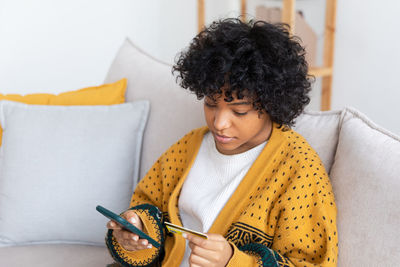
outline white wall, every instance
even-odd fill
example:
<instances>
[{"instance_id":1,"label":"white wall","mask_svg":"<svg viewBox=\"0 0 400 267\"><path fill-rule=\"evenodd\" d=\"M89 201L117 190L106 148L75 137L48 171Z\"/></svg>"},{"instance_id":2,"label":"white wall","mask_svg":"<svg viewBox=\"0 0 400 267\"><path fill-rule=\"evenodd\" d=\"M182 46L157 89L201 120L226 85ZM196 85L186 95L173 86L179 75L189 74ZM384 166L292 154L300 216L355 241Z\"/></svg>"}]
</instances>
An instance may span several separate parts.
<instances>
[{"instance_id":1,"label":"white wall","mask_svg":"<svg viewBox=\"0 0 400 267\"><path fill-rule=\"evenodd\" d=\"M0 93L27 93L44 92L57 93L102 83L116 51L126 36L132 39L138 46L158 58L171 63L178 52L186 46L197 31L197 0L148 0L144 1L124 0L79 0L60 1L42 0L0 0ZM400 42L399 28L400 24L396 19L400 10L400 1L394 0L375 1L369 0L338 0L336 47L332 103L332 109L338 109L350 105L359 109L377 123L400 135L400 106L397 102L400 98L400 87L397 82L400 72L398 65L400 54L397 47ZM302 10L306 18L316 31L322 47L324 14L324 1L308 0L298 0L298 8ZM239 14L239 0L206 0L206 21L210 22L215 19ZM256 4L280 5L278 0L249 0L248 13L252 14ZM313 99L310 107L316 109L319 105L319 87L317 82L313 94Z\"/></svg>"},{"instance_id":2,"label":"white wall","mask_svg":"<svg viewBox=\"0 0 400 267\"><path fill-rule=\"evenodd\" d=\"M337 109L350 105L355 107L367 115L378 124L400 135L400 66L400 52L399 48L400 38L400 23L399 19L400 7L400 1L394 0L375 1L371 0L348 0L346 1L338 1L336 48L332 106Z\"/></svg>"},{"instance_id":3,"label":"white wall","mask_svg":"<svg viewBox=\"0 0 400 267\"><path fill-rule=\"evenodd\" d=\"M41 0L0 0L0 93L20 93L49 92L56 93L102 83L110 64L117 50L127 36L131 37L136 43L152 52L158 51L160 42L159 26L160 12L159 1L153 0L140 1L122 0L75 0L63 1Z\"/></svg>"}]
</instances>

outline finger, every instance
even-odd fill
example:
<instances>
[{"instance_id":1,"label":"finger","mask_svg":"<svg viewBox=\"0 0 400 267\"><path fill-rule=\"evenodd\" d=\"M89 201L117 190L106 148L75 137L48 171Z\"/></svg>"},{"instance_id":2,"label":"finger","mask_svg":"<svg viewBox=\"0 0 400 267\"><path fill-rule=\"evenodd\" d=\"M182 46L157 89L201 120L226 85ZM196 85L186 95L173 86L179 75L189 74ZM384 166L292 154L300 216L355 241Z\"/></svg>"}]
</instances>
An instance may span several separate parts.
<instances>
[{"instance_id":1,"label":"finger","mask_svg":"<svg viewBox=\"0 0 400 267\"><path fill-rule=\"evenodd\" d=\"M138 222L140 221L138 216L137 214L133 212L128 212L130 213L125 214L126 221L127 219L128 221L136 226L138 226Z\"/></svg>"},{"instance_id":2,"label":"finger","mask_svg":"<svg viewBox=\"0 0 400 267\"><path fill-rule=\"evenodd\" d=\"M149 245L149 241L146 239L142 239L137 235L125 230L121 230L117 231L117 235L119 234L120 238L126 241L132 241L136 242L136 243L144 246L148 246Z\"/></svg>"},{"instance_id":3,"label":"finger","mask_svg":"<svg viewBox=\"0 0 400 267\"><path fill-rule=\"evenodd\" d=\"M154 247L150 244L146 246L142 245L138 246L138 250L141 250L150 249Z\"/></svg>"},{"instance_id":4,"label":"finger","mask_svg":"<svg viewBox=\"0 0 400 267\"><path fill-rule=\"evenodd\" d=\"M111 220L107 223L107 228L110 229L116 230L117 229L122 229L120 225L117 223Z\"/></svg>"},{"instance_id":5,"label":"finger","mask_svg":"<svg viewBox=\"0 0 400 267\"><path fill-rule=\"evenodd\" d=\"M144 245L143 244L143 238L141 241L138 236L126 231L122 230L116 230L112 232L115 239L116 237L117 242L122 245L125 249L130 250L128 251L139 250L149 248L148 245L150 244Z\"/></svg>"},{"instance_id":6,"label":"finger","mask_svg":"<svg viewBox=\"0 0 400 267\"><path fill-rule=\"evenodd\" d=\"M147 242L149 241L142 239L138 240L128 239L117 240L119 239L116 240L125 248L128 248L128 246L130 250L134 249L135 250L139 250L148 249L152 248L152 245Z\"/></svg>"},{"instance_id":7,"label":"finger","mask_svg":"<svg viewBox=\"0 0 400 267\"><path fill-rule=\"evenodd\" d=\"M149 244L148 240L144 239L140 239L138 242L142 245L145 246L149 245Z\"/></svg>"},{"instance_id":8,"label":"finger","mask_svg":"<svg viewBox=\"0 0 400 267\"><path fill-rule=\"evenodd\" d=\"M123 230L115 229L117 230L113 230L113 236L116 238L119 243L120 241L125 239L123 235L124 235L124 231Z\"/></svg>"},{"instance_id":9,"label":"finger","mask_svg":"<svg viewBox=\"0 0 400 267\"><path fill-rule=\"evenodd\" d=\"M207 233L208 240L217 241L224 241L226 240L225 237L221 236L223 235L217 234Z\"/></svg>"},{"instance_id":10,"label":"finger","mask_svg":"<svg viewBox=\"0 0 400 267\"><path fill-rule=\"evenodd\" d=\"M126 243L131 240L125 235L124 234L123 230L114 230L113 233L114 238L118 241L116 242L123 244L121 243Z\"/></svg>"},{"instance_id":11,"label":"finger","mask_svg":"<svg viewBox=\"0 0 400 267\"><path fill-rule=\"evenodd\" d=\"M124 242L133 241L138 242L140 238L139 237L139 236L130 232L123 230L116 230L115 232L114 230L114 235L116 238L118 242Z\"/></svg>"},{"instance_id":12,"label":"finger","mask_svg":"<svg viewBox=\"0 0 400 267\"><path fill-rule=\"evenodd\" d=\"M138 235L134 234L132 234L131 237L131 239L135 240L133 241L138 241L140 238Z\"/></svg>"},{"instance_id":13,"label":"finger","mask_svg":"<svg viewBox=\"0 0 400 267\"><path fill-rule=\"evenodd\" d=\"M122 239L118 239L117 237L117 242L125 249L130 251L134 251L138 250L138 246L137 241Z\"/></svg>"},{"instance_id":14,"label":"finger","mask_svg":"<svg viewBox=\"0 0 400 267\"><path fill-rule=\"evenodd\" d=\"M120 215L122 217L128 221L139 229L142 230L143 228L143 224L139 216L132 210L129 210Z\"/></svg>"},{"instance_id":15,"label":"finger","mask_svg":"<svg viewBox=\"0 0 400 267\"><path fill-rule=\"evenodd\" d=\"M211 251L219 251L223 250L224 246L224 245L227 241L223 238L222 239L218 238L208 239L203 239L203 238L192 235L190 236L188 236L189 244L190 247L192 243L194 245L192 246L197 246L205 249Z\"/></svg>"},{"instance_id":16,"label":"finger","mask_svg":"<svg viewBox=\"0 0 400 267\"><path fill-rule=\"evenodd\" d=\"M189 258L189 262L191 266L211 266L211 262L207 260L207 259L194 254L191 254Z\"/></svg>"},{"instance_id":17,"label":"finger","mask_svg":"<svg viewBox=\"0 0 400 267\"><path fill-rule=\"evenodd\" d=\"M125 239L134 240L136 240L134 239L139 240L139 237L137 235L130 232L125 230L120 230L121 234L121 236ZM137 239L136 237L137 236Z\"/></svg>"},{"instance_id":18,"label":"finger","mask_svg":"<svg viewBox=\"0 0 400 267\"><path fill-rule=\"evenodd\" d=\"M135 251L147 249L152 248L150 247L143 246L139 244L136 244L138 243L133 244L129 242L125 243L120 243L122 247L126 249L127 250L131 251Z\"/></svg>"},{"instance_id":19,"label":"finger","mask_svg":"<svg viewBox=\"0 0 400 267\"><path fill-rule=\"evenodd\" d=\"M147 247L149 244L148 240L144 239L137 239L139 240L131 239L124 239L127 241L131 242L132 245L139 246Z\"/></svg>"},{"instance_id":20,"label":"finger","mask_svg":"<svg viewBox=\"0 0 400 267\"><path fill-rule=\"evenodd\" d=\"M143 242L131 240L130 242L129 240L129 245L136 248L136 250L138 250L149 249L153 247L151 244L144 244Z\"/></svg>"},{"instance_id":21,"label":"finger","mask_svg":"<svg viewBox=\"0 0 400 267\"><path fill-rule=\"evenodd\" d=\"M123 234L123 238L128 240L132 240L137 241L141 238L139 236L130 232L122 230Z\"/></svg>"},{"instance_id":22,"label":"finger","mask_svg":"<svg viewBox=\"0 0 400 267\"><path fill-rule=\"evenodd\" d=\"M125 250L132 251L136 251L139 250L135 247L127 244L121 244L121 245Z\"/></svg>"},{"instance_id":23,"label":"finger","mask_svg":"<svg viewBox=\"0 0 400 267\"><path fill-rule=\"evenodd\" d=\"M207 247L208 239L206 239L187 233L183 233L182 236L190 242L198 246L203 247Z\"/></svg>"},{"instance_id":24,"label":"finger","mask_svg":"<svg viewBox=\"0 0 400 267\"><path fill-rule=\"evenodd\" d=\"M196 245L193 243L189 243L189 246L192 252L192 254L196 255L200 257L210 259L210 258L214 258L213 255L215 252L214 250L210 250Z\"/></svg>"}]
</instances>

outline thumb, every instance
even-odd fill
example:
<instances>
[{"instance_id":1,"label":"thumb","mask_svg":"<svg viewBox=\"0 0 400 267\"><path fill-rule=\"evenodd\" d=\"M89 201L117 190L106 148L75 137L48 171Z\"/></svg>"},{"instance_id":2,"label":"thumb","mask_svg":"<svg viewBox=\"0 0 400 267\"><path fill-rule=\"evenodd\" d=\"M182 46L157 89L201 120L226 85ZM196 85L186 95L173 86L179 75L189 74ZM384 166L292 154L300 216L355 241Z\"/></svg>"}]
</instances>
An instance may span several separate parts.
<instances>
[{"instance_id":1,"label":"thumb","mask_svg":"<svg viewBox=\"0 0 400 267\"><path fill-rule=\"evenodd\" d=\"M124 215L120 215L123 217L129 222L141 230L142 230L142 223L140 218L134 211L130 210L127 211L122 214Z\"/></svg>"},{"instance_id":2,"label":"thumb","mask_svg":"<svg viewBox=\"0 0 400 267\"><path fill-rule=\"evenodd\" d=\"M226 240L225 237L221 236L223 235L211 233L207 233L208 239L214 241L222 241Z\"/></svg>"}]
</instances>

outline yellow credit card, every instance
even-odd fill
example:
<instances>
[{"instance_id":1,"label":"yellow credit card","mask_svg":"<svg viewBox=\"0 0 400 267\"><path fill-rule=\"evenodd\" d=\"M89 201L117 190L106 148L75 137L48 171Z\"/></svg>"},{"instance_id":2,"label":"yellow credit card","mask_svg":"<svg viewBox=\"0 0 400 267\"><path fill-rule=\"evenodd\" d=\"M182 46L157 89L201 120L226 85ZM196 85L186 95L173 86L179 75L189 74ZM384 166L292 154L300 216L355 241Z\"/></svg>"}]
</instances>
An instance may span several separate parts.
<instances>
[{"instance_id":1,"label":"yellow credit card","mask_svg":"<svg viewBox=\"0 0 400 267\"><path fill-rule=\"evenodd\" d=\"M206 239L208 239L207 235L203 233L199 232L186 228L185 228L181 226L175 225L171 223L167 222L165 222L166 228L167 228L169 232L176 234L190 233L190 234Z\"/></svg>"}]
</instances>

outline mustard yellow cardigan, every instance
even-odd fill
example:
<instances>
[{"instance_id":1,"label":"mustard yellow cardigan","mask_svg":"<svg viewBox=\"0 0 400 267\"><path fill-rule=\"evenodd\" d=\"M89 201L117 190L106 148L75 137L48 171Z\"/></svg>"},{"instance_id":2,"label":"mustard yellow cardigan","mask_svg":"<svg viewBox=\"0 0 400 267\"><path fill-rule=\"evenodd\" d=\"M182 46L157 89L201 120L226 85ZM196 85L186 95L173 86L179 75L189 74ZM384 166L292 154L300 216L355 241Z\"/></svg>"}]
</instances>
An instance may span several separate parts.
<instances>
[{"instance_id":1,"label":"mustard yellow cardigan","mask_svg":"<svg viewBox=\"0 0 400 267\"><path fill-rule=\"evenodd\" d=\"M227 266L237 267L256 266L337 266L338 238L336 224L336 208L330 180L317 154L301 135L292 130L274 125L270 139L212 225L209 232L223 235L234 246L234 253ZM162 244L160 249L153 248L134 252L125 250L112 236L112 229L107 232L106 243L113 258L124 266L155 266L159 265L171 267L180 265L184 254L186 240L181 236L167 233L162 221L168 221L182 226L179 214L178 203L179 193L199 150L204 135L208 130L207 126L192 131L168 149L157 161L138 185L131 199L130 207L137 212L143 221L147 233Z\"/></svg>"}]
</instances>

